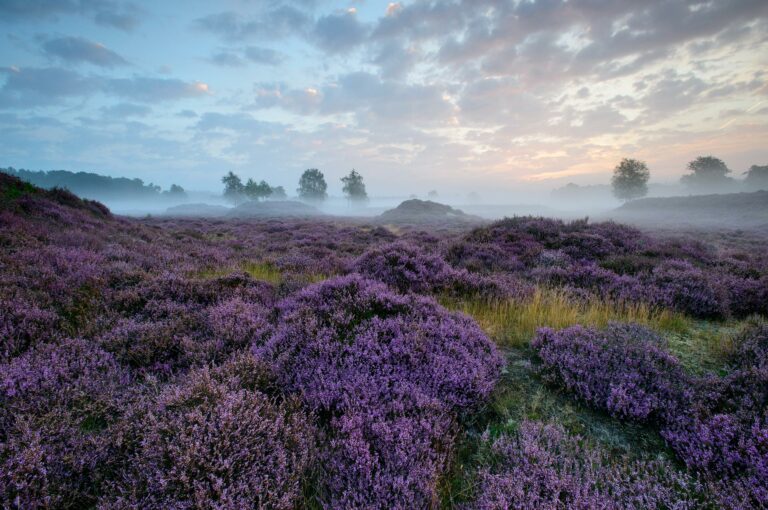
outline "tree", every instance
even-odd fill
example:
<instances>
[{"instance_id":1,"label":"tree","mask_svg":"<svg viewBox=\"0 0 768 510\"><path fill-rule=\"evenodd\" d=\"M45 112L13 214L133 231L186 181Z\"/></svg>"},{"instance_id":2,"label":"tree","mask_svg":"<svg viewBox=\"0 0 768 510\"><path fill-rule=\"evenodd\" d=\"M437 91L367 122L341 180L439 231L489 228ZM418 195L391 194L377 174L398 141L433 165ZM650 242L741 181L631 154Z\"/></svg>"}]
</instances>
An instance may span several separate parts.
<instances>
[{"instance_id":1,"label":"tree","mask_svg":"<svg viewBox=\"0 0 768 510\"><path fill-rule=\"evenodd\" d=\"M368 198L363 178L355 169L352 169L349 175L342 177L341 181L343 184L343 191L346 195L348 199L354 202L365 202Z\"/></svg>"},{"instance_id":2,"label":"tree","mask_svg":"<svg viewBox=\"0 0 768 510\"><path fill-rule=\"evenodd\" d=\"M169 190L162 193L167 197L176 200L182 200L187 198L187 194L182 186L176 184L172 184Z\"/></svg>"},{"instance_id":3,"label":"tree","mask_svg":"<svg viewBox=\"0 0 768 510\"><path fill-rule=\"evenodd\" d=\"M752 165L746 173L746 177L744 182L749 188L758 190L760 189L764 189L768 190L768 165L760 166L756 165Z\"/></svg>"},{"instance_id":4,"label":"tree","mask_svg":"<svg viewBox=\"0 0 768 510\"><path fill-rule=\"evenodd\" d=\"M626 201L642 197L646 195L648 191L647 185L650 175L649 170L644 162L633 159L624 158L615 168L613 174L611 182L614 195L621 200Z\"/></svg>"},{"instance_id":5,"label":"tree","mask_svg":"<svg viewBox=\"0 0 768 510\"><path fill-rule=\"evenodd\" d=\"M243 201L244 191L244 186L239 176L238 176L231 171L221 179L225 187L223 195L225 199L236 204Z\"/></svg>"},{"instance_id":6,"label":"tree","mask_svg":"<svg viewBox=\"0 0 768 510\"><path fill-rule=\"evenodd\" d=\"M285 189L281 186L276 186L278 187L273 187L271 190L271 195L270 193L269 198L276 200L284 200L288 197L287 196Z\"/></svg>"},{"instance_id":7,"label":"tree","mask_svg":"<svg viewBox=\"0 0 768 510\"><path fill-rule=\"evenodd\" d=\"M429 199L437 199L439 195L438 194L436 190L430 190L427 195Z\"/></svg>"},{"instance_id":8,"label":"tree","mask_svg":"<svg viewBox=\"0 0 768 510\"><path fill-rule=\"evenodd\" d=\"M306 169L300 179L297 191L300 198L312 201L323 201L327 196L327 185L323 174L317 169Z\"/></svg>"},{"instance_id":9,"label":"tree","mask_svg":"<svg viewBox=\"0 0 768 510\"><path fill-rule=\"evenodd\" d=\"M690 188L702 190L722 190L723 187L730 187L736 182L727 175L730 171L724 162L718 158L711 156L700 156L688 163L687 168L691 173L682 177L681 182Z\"/></svg>"},{"instance_id":10,"label":"tree","mask_svg":"<svg viewBox=\"0 0 768 510\"><path fill-rule=\"evenodd\" d=\"M270 185L263 180L258 183L251 179L248 180L244 187L244 194L249 198L257 201L263 198L270 196L272 192Z\"/></svg>"}]
</instances>

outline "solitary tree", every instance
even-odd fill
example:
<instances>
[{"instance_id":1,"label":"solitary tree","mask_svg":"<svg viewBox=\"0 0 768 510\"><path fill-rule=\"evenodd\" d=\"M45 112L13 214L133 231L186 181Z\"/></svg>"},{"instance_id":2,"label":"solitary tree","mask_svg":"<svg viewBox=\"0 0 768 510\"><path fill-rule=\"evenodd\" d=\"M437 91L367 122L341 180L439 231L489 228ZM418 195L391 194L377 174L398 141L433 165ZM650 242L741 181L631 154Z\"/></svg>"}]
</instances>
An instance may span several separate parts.
<instances>
[{"instance_id":1,"label":"solitary tree","mask_svg":"<svg viewBox=\"0 0 768 510\"><path fill-rule=\"evenodd\" d=\"M368 198L363 178L356 170L352 169L348 175L341 178L343 185L343 191L349 200L355 202L365 202Z\"/></svg>"},{"instance_id":2,"label":"solitary tree","mask_svg":"<svg viewBox=\"0 0 768 510\"><path fill-rule=\"evenodd\" d=\"M438 196L438 192L435 190L430 190L427 195L429 199L437 199L439 195Z\"/></svg>"},{"instance_id":3,"label":"solitary tree","mask_svg":"<svg viewBox=\"0 0 768 510\"><path fill-rule=\"evenodd\" d=\"M244 186L239 176L230 171L230 172L221 179L225 187L223 195L225 199L236 204L243 201L244 191L245 191Z\"/></svg>"},{"instance_id":4,"label":"solitary tree","mask_svg":"<svg viewBox=\"0 0 768 510\"><path fill-rule=\"evenodd\" d=\"M244 187L244 194L251 199L257 201L263 198L269 197L272 192L272 189L268 183L263 180L258 183L251 179L248 180Z\"/></svg>"},{"instance_id":5,"label":"solitary tree","mask_svg":"<svg viewBox=\"0 0 768 510\"><path fill-rule=\"evenodd\" d=\"M650 175L647 165L643 162L638 160L625 158L615 168L611 182L614 195L621 200L626 201L642 197L646 195L648 191L647 185Z\"/></svg>"},{"instance_id":6,"label":"solitary tree","mask_svg":"<svg viewBox=\"0 0 768 510\"><path fill-rule=\"evenodd\" d=\"M762 189L768 190L768 165L760 166L756 165L752 165L746 173L745 183L749 188L757 190Z\"/></svg>"},{"instance_id":7,"label":"solitary tree","mask_svg":"<svg viewBox=\"0 0 768 510\"><path fill-rule=\"evenodd\" d=\"M687 168L691 173L682 177L681 182L691 188L705 190L716 190L733 185L735 181L726 175L731 172L724 162L718 158L711 156L701 156L688 163Z\"/></svg>"},{"instance_id":8,"label":"solitary tree","mask_svg":"<svg viewBox=\"0 0 768 510\"><path fill-rule=\"evenodd\" d=\"M323 174L317 169L306 169L299 180L299 187L297 190L299 197L305 200L316 201L323 201L327 196L327 185Z\"/></svg>"}]
</instances>

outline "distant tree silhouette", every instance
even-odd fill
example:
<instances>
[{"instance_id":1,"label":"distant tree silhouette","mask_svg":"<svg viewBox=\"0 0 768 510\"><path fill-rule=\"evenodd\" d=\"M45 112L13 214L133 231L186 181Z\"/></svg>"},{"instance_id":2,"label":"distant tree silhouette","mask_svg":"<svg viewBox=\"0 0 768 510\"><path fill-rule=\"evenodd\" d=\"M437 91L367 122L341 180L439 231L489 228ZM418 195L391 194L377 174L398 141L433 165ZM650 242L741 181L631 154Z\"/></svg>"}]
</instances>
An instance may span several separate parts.
<instances>
[{"instance_id":1,"label":"distant tree silhouette","mask_svg":"<svg viewBox=\"0 0 768 510\"><path fill-rule=\"evenodd\" d=\"M756 165L752 165L746 173L746 177L743 183L750 189L758 190L761 189L768 190L768 165L760 166Z\"/></svg>"},{"instance_id":2,"label":"distant tree silhouette","mask_svg":"<svg viewBox=\"0 0 768 510\"><path fill-rule=\"evenodd\" d=\"M322 173L317 169L314 168L305 170L300 179L297 191L299 197L305 200L316 201L323 201L327 196L327 184Z\"/></svg>"},{"instance_id":3,"label":"distant tree silhouette","mask_svg":"<svg viewBox=\"0 0 768 510\"><path fill-rule=\"evenodd\" d=\"M231 202L236 204L244 201L245 186L243 184L239 176L238 176L231 171L222 178L222 182L225 186L224 192L223 194L224 198Z\"/></svg>"},{"instance_id":4,"label":"distant tree silhouette","mask_svg":"<svg viewBox=\"0 0 768 510\"><path fill-rule=\"evenodd\" d=\"M168 191L163 192L163 195L169 198L177 200L182 200L187 198L187 194L183 187L173 183Z\"/></svg>"},{"instance_id":5,"label":"distant tree silhouette","mask_svg":"<svg viewBox=\"0 0 768 510\"><path fill-rule=\"evenodd\" d=\"M436 190L430 190L427 195L429 199L437 199L439 195L438 194Z\"/></svg>"},{"instance_id":6,"label":"distant tree silhouette","mask_svg":"<svg viewBox=\"0 0 768 510\"><path fill-rule=\"evenodd\" d=\"M263 180L258 183L251 179L248 179L243 189L244 194L249 198L257 201L261 199L269 197L272 193L272 189L268 183Z\"/></svg>"},{"instance_id":7,"label":"distant tree silhouette","mask_svg":"<svg viewBox=\"0 0 768 510\"><path fill-rule=\"evenodd\" d=\"M681 178L681 183L694 190L705 191L720 191L732 187L735 183L734 179L727 176L730 171L724 162L718 158L711 156L700 156L688 163L687 168L691 173Z\"/></svg>"},{"instance_id":8,"label":"distant tree silhouette","mask_svg":"<svg viewBox=\"0 0 768 510\"><path fill-rule=\"evenodd\" d=\"M277 200L283 200L287 198L287 195L285 189L281 186L276 186L278 187L273 187L271 190L271 195L270 193L269 198Z\"/></svg>"},{"instance_id":9,"label":"distant tree silhouette","mask_svg":"<svg viewBox=\"0 0 768 510\"><path fill-rule=\"evenodd\" d=\"M112 177L88 172L73 172L64 170L34 171L10 167L0 170L42 188L51 189L55 187L64 188L81 197L100 200L140 199L155 198L161 197L160 187L152 184L146 184L139 178ZM162 196L166 196L165 192Z\"/></svg>"},{"instance_id":10,"label":"distant tree silhouette","mask_svg":"<svg viewBox=\"0 0 768 510\"><path fill-rule=\"evenodd\" d=\"M349 200L353 202L365 202L368 198L365 185L363 181L363 177L353 168L348 175L341 178L341 182L343 183L343 191Z\"/></svg>"},{"instance_id":11,"label":"distant tree silhouette","mask_svg":"<svg viewBox=\"0 0 768 510\"><path fill-rule=\"evenodd\" d=\"M648 191L647 185L650 175L649 170L644 162L633 159L624 158L614 169L611 182L614 195L621 200L626 201L631 200L645 196Z\"/></svg>"}]
</instances>

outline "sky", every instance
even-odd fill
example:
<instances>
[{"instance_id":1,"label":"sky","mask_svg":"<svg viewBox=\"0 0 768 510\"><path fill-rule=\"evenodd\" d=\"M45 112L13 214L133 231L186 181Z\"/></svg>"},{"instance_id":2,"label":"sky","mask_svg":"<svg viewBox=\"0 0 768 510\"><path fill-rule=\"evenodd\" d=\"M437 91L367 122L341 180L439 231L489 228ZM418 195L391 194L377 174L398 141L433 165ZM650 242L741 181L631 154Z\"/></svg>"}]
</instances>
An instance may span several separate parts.
<instances>
[{"instance_id":1,"label":"sky","mask_svg":"<svg viewBox=\"0 0 768 510\"><path fill-rule=\"evenodd\" d=\"M370 194L398 196L435 189L442 193L498 193L558 187L568 182L588 184L608 183L613 167L625 156L647 161L654 182L675 182L685 171L685 164L699 155L718 155L738 177L752 164L768 164L768 1L762 0L673 1L663 0L458 0L424 1L222 0L218 1L0 0L0 165L39 170L64 169L138 178L166 187L175 182L193 190L219 190L221 176L228 171L293 190L303 169L318 168L325 173L331 194L340 194L340 177L354 168L364 176Z\"/></svg>"}]
</instances>

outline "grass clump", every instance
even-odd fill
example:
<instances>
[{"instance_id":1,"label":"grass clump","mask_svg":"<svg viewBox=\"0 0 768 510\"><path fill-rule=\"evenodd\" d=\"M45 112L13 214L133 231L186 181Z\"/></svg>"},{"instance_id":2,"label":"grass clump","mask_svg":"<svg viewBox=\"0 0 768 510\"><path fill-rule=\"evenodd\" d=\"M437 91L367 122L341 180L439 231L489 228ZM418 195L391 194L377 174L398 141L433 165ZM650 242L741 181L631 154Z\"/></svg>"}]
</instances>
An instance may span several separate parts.
<instances>
[{"instance_id":1,"label":"grass clump","mask_svg":"<svg viewBox=\"0 0 768 510\"><path fill-rule=\"evenodd\" d=\"M563 290L544 288L537 288L530 298L522 300L457 300L443 299L443 304L450 308L461 311L475 318L484 330L503 347L521 347L526 345L539 327L547 327L559 329L576 324L597 327L604 327L610 322L632 322L641 324L656 330L681 334L687 333L691 322L681 314L667 310L654 308L646 304L625 302L621 303L600 299L577 300L569 296Z\"/></svg>"}]
</instances>

